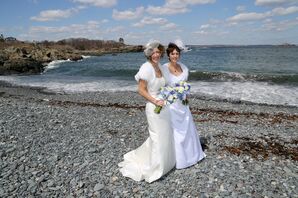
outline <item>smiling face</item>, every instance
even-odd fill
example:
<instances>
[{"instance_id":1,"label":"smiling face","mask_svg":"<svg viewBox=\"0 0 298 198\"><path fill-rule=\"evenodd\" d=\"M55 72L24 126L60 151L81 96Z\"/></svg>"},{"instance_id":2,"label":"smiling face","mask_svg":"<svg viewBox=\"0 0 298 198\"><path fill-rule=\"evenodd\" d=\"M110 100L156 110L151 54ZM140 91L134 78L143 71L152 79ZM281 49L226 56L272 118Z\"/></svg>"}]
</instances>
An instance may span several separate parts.
<instances>
[{"instance_id":1,"label":"smiling face","mask_svg":"<svg viewBox=\"0 0 298 198\"><path fill-rule=\"evenodd\" d=\"M169 53L169 58L170 62L177 63L180 57L180 53L175 49L173 51Z\"/></svg>"},{"instance_id":2,"label":"smiling face","mask_svg":"<svg viewBox=\"0 0 298 198\"><path fill-rule=\"evenodd\" d=\"M160 60L161 56L161 52L158 48L154 48L153 51L153 52L150 58L151 62L155 64L158 64Z\"/></svg>"},{"instance_id":3,"label":"smiling face","mask_svg":"<svg viewBox=\"0 0 298 198\"><path fill-rule=\"evenodd\" d=\"M168 47L166 51L170 62L173 63L177 63L180 57L180 53L181 51L179 47L175 44L173 43L169 43Z\"/></svg>"}]
</instances>

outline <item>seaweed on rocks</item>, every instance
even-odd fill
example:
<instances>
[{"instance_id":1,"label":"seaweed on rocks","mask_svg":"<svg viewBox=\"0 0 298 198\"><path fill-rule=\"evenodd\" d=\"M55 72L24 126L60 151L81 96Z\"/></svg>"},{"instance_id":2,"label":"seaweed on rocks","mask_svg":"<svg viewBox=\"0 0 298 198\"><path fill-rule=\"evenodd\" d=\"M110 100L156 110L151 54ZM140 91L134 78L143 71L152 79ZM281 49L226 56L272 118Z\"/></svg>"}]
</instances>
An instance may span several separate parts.
<instances>
[{"instance_id":1,"label":"seaweed on rocks","mask_svg":"<svg viewBox=\"0 0 298 198\"><path fill-rule=\"evenodd\" d=\"M115 103L102 104L98 103L84 102L64 101L58 101L52 100L48 103L50 103L50 105L57 105L66 107L71 105L71 106L75 105L76 106L87 107L85 106L98 107L112 107L124 109L132 109L130 108L139 109L144 109L145 107L146 106L135 105L131 105Z\"/></svg>"},{"instance_id":2,"label":"seaweed on rocks","mask_svg":"<svg viewBox=\"0 0 298 198\"><path fill-rule=\"evenodd\" d=\"M255 159L259 159L259 157L262 157L265 161L270 155L274 155L283 157L286 159L290 159L296 161L298 161L298 149L297 144L298 140L296 139L291 142L283 142L283 141L276 138L271 137L269 138L262 137L259 141L249 138L246 137L242 138L236 137L232 137L242 141L238 146L223 146L223 150L228 152L232 154L239 155L243 154L245 155L249 155ZM294 144L294 147L291 147L292 144Z\"/></svg>"}]
</instances>

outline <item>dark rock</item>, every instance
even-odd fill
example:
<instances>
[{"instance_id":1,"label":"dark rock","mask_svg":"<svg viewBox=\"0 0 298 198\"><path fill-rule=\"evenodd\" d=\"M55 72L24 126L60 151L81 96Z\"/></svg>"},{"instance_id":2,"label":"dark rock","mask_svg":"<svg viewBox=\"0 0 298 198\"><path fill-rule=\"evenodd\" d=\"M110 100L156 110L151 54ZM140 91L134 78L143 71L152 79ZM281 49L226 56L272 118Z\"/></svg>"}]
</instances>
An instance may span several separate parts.
<instances>
[{"instance_id":1,"label":"dark rock","mask_svg":"<svg viewBox=\"0 0 298 198\"><path fill-rule=\"evenodd\" d=\"M40 73L42 72L44 67L41 62L39 62L31 58L12 58L14 59L10 59L4 63L2 67L0 67L0 74L9 74L26 73Z\"/></svg>"},{"instance_id":2,"label":"dark rock","mask_svg":"<svg viewBox=\"0 0 298 198\"><path fill-rule=\"evenodd\" d=\"M204 150L208 149L208 142L207 138L203 137L200 137L200 141L203 151L206 151Z\"/></svg>"}]
</instances>

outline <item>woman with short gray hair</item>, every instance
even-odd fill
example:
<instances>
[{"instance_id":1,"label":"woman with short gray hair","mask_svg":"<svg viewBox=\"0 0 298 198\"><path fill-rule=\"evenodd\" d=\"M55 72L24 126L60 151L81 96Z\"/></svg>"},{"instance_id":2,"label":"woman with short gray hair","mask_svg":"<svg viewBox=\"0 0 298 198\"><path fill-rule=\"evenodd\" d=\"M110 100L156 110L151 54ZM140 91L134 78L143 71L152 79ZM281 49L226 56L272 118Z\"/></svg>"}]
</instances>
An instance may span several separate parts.
<instances>
[{"instance_id":1,"label":"woman with short gray hair","mask_svg":"<svg viewBox=\"0 0 298 198\"><path fill-rule=\"evenodd\" d=\"M138 93L146 99L147 101L145 110L148 123L149 136L145 142L141 146L136 149L131 151L124 155L124 160L119 164L121 173L126 177L132 178L133 180L138 181L144 180L150 183L158 179L175 167L175 156L173 138L172 129L170 123L170 115L168 109L164 104L165 102L157 98L160 88L165 85L165 80L160 69L160 59L164 53L164 47L157 41L153 41L148 43L145 47L144 53L147 59L147 61L140 68L138 72L135 76L135 78L138 83ZM163 106L162 111L158 114L153 111L158 106Z\"/></svg>"}]
</instances>

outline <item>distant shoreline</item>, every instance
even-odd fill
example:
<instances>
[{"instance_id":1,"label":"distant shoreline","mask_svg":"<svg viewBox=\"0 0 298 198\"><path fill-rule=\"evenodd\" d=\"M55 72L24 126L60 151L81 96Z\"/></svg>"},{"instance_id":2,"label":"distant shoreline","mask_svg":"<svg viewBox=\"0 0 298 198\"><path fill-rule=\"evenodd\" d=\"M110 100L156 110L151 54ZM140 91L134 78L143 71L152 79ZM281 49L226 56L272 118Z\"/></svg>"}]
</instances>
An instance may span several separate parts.
<instances>
[{"instance_id":1,"label":"distant shoreline","mask_svg":"<svg viewBox=\"0 0 298 198\"><path fill-rule=\"evenodd\" d=\"M271 44L262 44L246 45L234 45L230 44L232 45L226 44L219 44L203 45L190 44L185 46L194 47L298 47L298 45L294 44L275 44L277 45Z\"/></svg>"}]
</instances>

